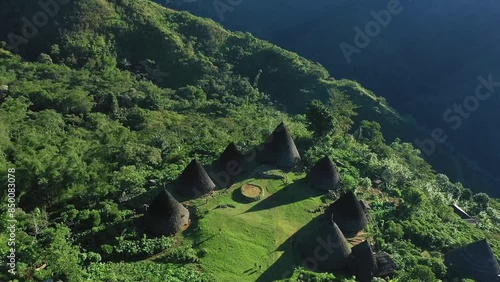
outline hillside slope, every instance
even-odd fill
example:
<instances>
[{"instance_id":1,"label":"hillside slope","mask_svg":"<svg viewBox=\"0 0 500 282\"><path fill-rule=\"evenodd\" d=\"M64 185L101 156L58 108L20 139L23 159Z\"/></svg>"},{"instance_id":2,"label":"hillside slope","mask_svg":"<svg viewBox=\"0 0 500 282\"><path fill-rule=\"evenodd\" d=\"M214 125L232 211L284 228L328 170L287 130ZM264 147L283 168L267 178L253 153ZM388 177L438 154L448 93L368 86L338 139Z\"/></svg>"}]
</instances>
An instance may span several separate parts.
<instances>
[{"instance_id":1,"label":"hillside slope","mask_svg":"<svg viewBox=\"0 0 500 282\"><path fill-rule=\"evenodd\" d=\"M186 85L193 85L200 88L209 95L213 93L220 95L245 96L250 84L258 91L264 93L283 110L292 114L303 113L311 99L328 100L332 92L343 90L359 106L357 122L364 120L374 120L382 124L387 139L391 141L398 137L408 142L428 139L432 132L415 128L413 124L404 121L386 103L382 103L360 85L333 81L328 73L321 65L311 62L264 41L259 40L248 34L227 32L219 25L180 13L170 13L164 17L159 15L149 18L139 15L133 18L121 18L120 14L137 8L139 4L127 3L121 8L113 9L115 1L91 3L84 1L60 5L60 11L41 28L37 28L34 37L29 33L27 42L18 38L31 29L24 29L30 24L22 20L25 15L34 15L42 8L28 1L3 9L9 12L3 20L5 24L0 27L0 39L4 39L13 50L32 60L36 59L41 53L49 54L54 62L61 63L74 67L96 69L113 67L133 71L151 79L159 86L177 89ZM446 143L436 145L436 152L426 156L438 172L448 174L452 180L462 182L475 191L482 191L498 198L500 191L496 188L500 183L500 179L454 147ZM73 5L84 12L77 14L71 11ZM146 14L155 9L151 5L144 10ZM97 10L89 16L86 11Z\"/></svg>"},{"instance_id":2,"label":"hillside slope","mask_svg":"<svg viewBox=\"0 0 500 282\"><path fill-rule=\"evenodd\" d=\"M438 149L445 154L429 153L428 160L440 171L478 191L485 191L498 197L500 181L496 176L498 169L500 136L498 132L498 85L489 87L490 97L479 101L477 108L473 99L477 86L484 84L478 78L490 79L496 85L500 79L498 51L496 47L500 42L496 28L500 23L500 4L496 1L484 1L478 2L462 0L426 1L364 1L319 0L312 4L301 1L258 0L252 1L232 2L228 5L215 5L210 1L172 1L167 5L174 8L189 11L196 15L210 18L233 30L246 31L324 65L334 77L359 81L363 86L386 98L403 116L412 116L425 131L414 135L411 130L406 134L397 136L408 142L428 139L435 128L441 128L448 137L446 144L437 144ZM373 13L385 11L390 3L399 3L397 11L374 37L368 37L366 46L358 48L354 41L356 35L355 26L364 31L367 24L374 21ZM358 50L350 55L339 47L344 43ZM466 113L459 113L455 105L465 105ZM475 169L478 175L474 176L469 173ZM389 138L390 131L386 126L385 132Z\"/></svg>"},{"instance_id":3,"label":"hillside slope","mask_svg":"<svg viewBox=\"0 0 500 282\"><path fill-rule=\"evenodd\" d=\"M444 265L444 254L450 250L486 238L496 255L500 254L500 202L483 193L476 193L442 174L437 174L412 145L398 140L386 143L379 123L361 119L352 100L364 108L377 102L378 108L370 117L395 128L401 118L388 105L353 81L331 79L327 71L319 65L247 34L229 32L213 22L164 8L147 0L82 0L60 5L58 13L16 50L9 51L9 34L22 31L22 16L40 12L37 1L11 2L9 17L3 18L7 41L0 43L0 169L0 182L8 185L2 194L1 216L16 222L0 221L0 252L4 258L15 256L15 264L2 263L0 281L146 281L150 282L171 281L297 281L291 276L305 275L346 282L351 278L344 272L320 274L298 268L305 258L288 245L295 235L314 235L321 212L341 194L352 190L371 206L369 225L352 244L366 238L377 250L389 253L399 266L393 281L433 280L458 276ZM231 188L221 184L221 172L211 171L211 166L230 142L237 143L249 159L281 122L285 123L303 160L289 172L251 161ZM153 199L165 188L190 211L191 224L177 235L156 237L145 232L141 223ZM175 192L175 181L192 159L197 159L219 187L213 193L192 200ZM336 161L343 188L334 195L312 190L305 177L313 165L325 155ZM265 194L251 203L242 200L239 193L241 184L259 185ZM478 222L471 226L454 213L450 205L457 203ZM14 250L11 241L12 235L16 238Z\"/></svg>"}]
</instances>

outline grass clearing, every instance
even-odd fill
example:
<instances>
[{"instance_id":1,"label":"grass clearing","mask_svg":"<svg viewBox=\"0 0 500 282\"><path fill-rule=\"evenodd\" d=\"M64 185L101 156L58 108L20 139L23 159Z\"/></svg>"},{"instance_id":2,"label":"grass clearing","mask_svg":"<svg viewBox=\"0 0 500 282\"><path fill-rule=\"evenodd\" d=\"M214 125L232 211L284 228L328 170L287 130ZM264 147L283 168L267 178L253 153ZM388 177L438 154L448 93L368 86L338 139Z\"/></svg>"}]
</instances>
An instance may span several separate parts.
<instances>
[{"instance_id":1,"label":"grass clearing","mask_svg":"<svg viewBox=\"0 0 500 282\"><path fill-rule=\"evenodd\" d=\"M270 281L282 279L284 274L290 275L293 271L294 265L299 266L302 260L298 252L289 242L291 237L318 215L308 211L318 207L323 203L321 199L322 193L312 189L307 185L303 174L287 173L285 179L263 179L251 178L236 184L226 191L219 191L207 202L204 198L194 202L202 212L209 212L185 233L186 238L192 241L196 249L201 250L206 254L201 259L201 264L204 270L218 281ZM260 186L265 191L263 200L249 203L241 202L236 195L244 183L251 183ZM235 208L214 208L221 205L229 205Z\"/></svg>"}]
</instances>

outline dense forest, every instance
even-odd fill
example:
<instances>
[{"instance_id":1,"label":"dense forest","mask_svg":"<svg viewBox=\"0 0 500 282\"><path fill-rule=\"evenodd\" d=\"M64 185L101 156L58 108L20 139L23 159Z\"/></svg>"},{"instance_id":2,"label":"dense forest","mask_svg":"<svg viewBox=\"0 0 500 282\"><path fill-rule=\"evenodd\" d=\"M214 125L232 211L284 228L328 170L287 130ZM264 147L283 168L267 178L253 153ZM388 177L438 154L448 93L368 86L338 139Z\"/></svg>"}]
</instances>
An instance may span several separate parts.
<instances>
[{"instance_id":1,"label":"dense forest","mask_svg":"<svg viewBox=\"0 0 500 282\"><path fill-rule=\"evenodd\" d=\"M498 129L500 117L498 112L499 102L498 96L500 79L498 46L500 37L495 28L500 25L500 3L496 1L475 1L459 0L419 1L359 0L353 1L321 0L310 3L298 0L282 1L255 0L251 1L158 1L163 4L215 20L231 30L248 32L324 65L333 76L355 80L388 100L390 104L410 120L416 120L420 129L427 132L421 136L412 131L394 135L389 127L383 127L384 133L390 141L398 137L428 152L424 156L439 171L449 175L451 179L465 183L478 191L500 196L498 170L500 154ZM448 137L446 143L436 143L436 149L451 157L442 162L443 156L432 152L430 144L422 145L422 140L429 139L435 127L442 129ZM473 98L476 93L491 93L486 99L477 100ZM470 169L483 170L478 178L470 173ZM393 13L387 14L391 5L395 7ZM483 89L477 90L482 85L489 85L487 90ZM365 30L370 27L374 32ZM486 183L480 181L487 178Z\"/></svg>"},{"instance_id":2,"label":"dense forest","mask_svg":"<svg viewBox=\"0 0 500 282\"><path fill-rule=\"evenodd\" d=\"M313 229L314 218L335 200L333 196L315 192L304 184L304 178L317 161L328 155L337 164L343 193L352 192L371 206L370 220L363 236L373 244L376 251L388 253L398 266L395 274L385 279L392 281L442 281L453 276L463 282L471 280L448 269L444 262L444 253L485 238L496 256L500 255L500 201L438 173L422 157L421 150L397 138L388 142L383 132L391 131L394 136L413 130L385 100L351 80L333 78L324 67L247 33L228 31L213 21L169 9L147 0L124 0L34 1L10 1L3 6L0 31L0 182L5 187L2 191L0 249L4 259L15 252L15 274L9 263L1 263L0 281L283 281L357 281L351 274L307 270L287 243L294 235ZM265 188L267 196L252 204L245 203L219 185L213 195L194 199L179 194L172 188L175 181L194 158L207 169L232 141L245 153L259 147L281 122L287 125L301 156L300 164L292 170L272 170L281 177L263 181L255 171L247 171L235 181L235 186L250 182ZM190 211L191 226L172 236L151 236L138 225L153 199L166 188ZM465 209L474 223L467 222L454 213L453 203ZM16 219L14 234L8 219ZM15 204L9 201L14 192ZM13 233L16 245L10 244Z\"/></svg>"}]
</instances>

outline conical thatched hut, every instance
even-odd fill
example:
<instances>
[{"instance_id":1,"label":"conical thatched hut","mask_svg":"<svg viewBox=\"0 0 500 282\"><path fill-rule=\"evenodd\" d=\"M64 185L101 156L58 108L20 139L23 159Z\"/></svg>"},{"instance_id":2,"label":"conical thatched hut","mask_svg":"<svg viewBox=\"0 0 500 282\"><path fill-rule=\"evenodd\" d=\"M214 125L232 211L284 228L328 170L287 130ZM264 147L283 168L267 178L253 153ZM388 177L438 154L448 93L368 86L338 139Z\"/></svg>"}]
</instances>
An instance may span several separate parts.
<instances>
[{"instance_id":1,"label":"conical thatched hut","mask_svg":"<svg viewBox=\"0 0 500 282\"><path fill-rule=\"evenodd\" d=\"M384 252L380 252L375 254L375 258L377 267L376 269L375 276L378 277L389 277L394 275L397 269L397 266L393 259L390 256L390 255Z\"/></svg>"},{"instance_id":2,"label":"conical thatched hut","mask_svg":"<svg viewBox=\"0 0 500 282\"><path fill-rule=\"evenodd\" d=\"M325 212L325 217L328 219L332 218L337 223L339 227L346 236L350 237L354 237L360 231L366 228L368 221L365 213L358 200L353 192L347 192L338 199L327 208Z\"/></svg>"},{"instance_id":3,"label":"conical thatched hut","mask_svg":"<svg viewBox=\"0 0 500 282\"><path fill-rule=\"evenodd\" d=\"M282 121L274 131L269 137L263 145L263 149L259 152L258 157L259 162L269 164L275 164L279 167L290 168L296 165L301 159L292 137L284 123Z\"/></svg>"},{"instance_id":4,"label":"conical thatched hut","mask_svg":"<svg viewBox=\"0 0 500 282\"><path fill-rule=\"evenodd\" d=\"M212 173L218 177L215 178L220 178L220 182L218 179L214 179L217 186L222 187L226 187L234 182L235 178L239 175L244 171L245 161L244 156L237 147L234 143L230 143L223 152L220 156L214 163L210 172L210 176Z\"/></svg>"},{"instance_id":5,"label":"conical thatched hut","mask_svg":"<svg viewBox=\"0 0 500 282\"><path fill-rule=\"evenodd\" d=\"M350 260L349 267L351 271L356 277L357 281L366 282L370 282L374 276L377 268L377 265L375 257L371 247L368 241L365 241L357 245L352 248L352 252L350 256Z\"/></svg>"},{"instance_id":6,"label":"conical thatched hut","mask_svg":"<svg viewBox=\"0 0 500 282\"><path fill-rule=\"evenodd\" d=\"M450 251L445 256L445 263L450 271L456 275L471 278L479 282L492 282L500 281L500 268L499 264L486 240L481 240Z\"/></svg>"},{"instance_id":7,"label":"conical thatched hut","mask_svg":"<svg viewBox=\"0 0 500 282\"><path fill-rule=\"evenodd\" d=\"M171 235L177 233L189 224L189 211L177 201L175 199L168 191L162 190L152 202L143 218L144 229L149 233L159 236L164 235Z\"/></svg>"},{"instance_id":8,"label":"conical thatched hut","mask_svg":"<svg viewBox=\"0 0 500 282\"><path fill-rule=\"evenodd\" d=\"M340 176L334 164L329 157L324 157L315 164L309 173L308 176L309 181L312 187L326 191L331 190L337 190L340 186Z\"/></svg>"},{"instance_id":9,"label":"conical thatched hut","mask_svg":"<svg viewBox=\"0 0 500 282\"><path fill-rule=\"evenodd\" d=\"M456 204L452 204L451 206L456 214L460 216L461 219L471 219L472 217L464 210L459 206Z\"/></svg>"},{"instance_id":10,"label":"conical thatched hut","mask_svg":"<svg viewBox=\"0 0 500 282\"><path fill-rule=\"evenodd\" d=\"M182 195L195 198L199 197L205 194L209 193L215 189L215 185L201 164L195 159L190 162L190 163L184 170L177 180L176 187L176 191Z\"/></svg>"},{"instance_id":11,"label":"conical thatched hut","mask_svg":"<svg viewBox=\"0 0 500 282\"><path fill-rule=\"evenodd\" d=\"M359 202L362 208L366 215L367 214L368 214L371 209L370 205L365 201L361 200Z\"/></svg>"},{"instance_id":12,"label":"conical thatched hut","mask_svg":"<svg viewBox=\"0 0 500 282\"><path fill-rule=\"evenodd\" d=\"M346 239L336 223L330 220L329 222L322 222L320 227L301 239L299 246L302 254L305 259L306 266L314 266L323 271L331 271L343 269L347 267L349 255L351 254L351 250Z\"/></svg>"}]
</instances>

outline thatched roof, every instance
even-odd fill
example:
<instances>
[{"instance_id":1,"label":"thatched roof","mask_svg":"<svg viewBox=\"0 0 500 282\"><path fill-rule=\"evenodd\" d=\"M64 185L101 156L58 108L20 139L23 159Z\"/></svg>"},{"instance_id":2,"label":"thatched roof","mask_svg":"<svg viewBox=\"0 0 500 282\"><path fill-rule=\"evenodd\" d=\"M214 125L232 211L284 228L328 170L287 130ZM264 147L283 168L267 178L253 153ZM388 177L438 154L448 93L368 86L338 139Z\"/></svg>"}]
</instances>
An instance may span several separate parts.
<instances>
[{"instance_id":1,"label":"thatched roof","mask_svg":"<svg viewBox=\"0 0 500 282\"><path fill-rule=\"evenodd\" d=\"M324 271L330 271L343 269L347 267L348 260L351 250L347 241L337 224L332 221L328 222L322 222L323 224L316 230L307 235L299 244L305 262L311 263L313 265L317 264L317 269ZM312 261L307 261L305 260L314 260Z\"/></svg>"},{"instance_id":2,"label":"thatched roof","mask_svg":"<svg viewBox=\"0 0 500 282\"><path fill-rule=\"evenodd\" d=\"M327 208L325 212L325 216L327 219L332 218L337 223L339 227L346 236L350 237L354 237L360 231L366 228L368 221L365 213L358 200L353 192L347 192L338 199Z\"/></svg>"},{"instance_id":3,"label":"thatched roof","mask_svg":"<svg viewBox=\"0 0 500 282\"><path fill-rule=\"evenodd\" d=\"M166 235L171 235L177 233L185 226L189 224L189 211L183 206L166 190L162 190L152 202L143 218L144 227L147 232L157 236Z\"/></svg>"},{"instance_id":4,"label":"thatched roof","mask_svg":"<svg viewBox=\"0 0 500 282\"><path fill-rule=\"evenodd\" d=\"M373 278L377 268L377 265L374 254L370 245L368 241L365 241L357 245L352 248L352 252L350 256L350 260L349 267L351 271L356 277L357 281L366 282L371 282L372 278Z\"/></svg>"},{"instance_id":5,"label":"thatched roof","mask_svg":"<svg viewBox=\"0 0 500 282\"><path fill-rule=\"evenodd\" d=\"M375 253L375 258L377 267L374 276L379 277L384 277L393 275L397 269L397 266L390 256L386 253L384 252L380 252L376 254Z\"/></svg>"},{"instance_id":6,"label":"thatched roof","mask_svg":"<svg viewBox=\"0 0 500 282\"><path fill-rule=\"evenodd\" d=\"M309 181L312 187L326 191L331 190L337 190L340 186L340 176L335 166L329 157L324 157L315 164L309 173L308 176Z\"/></svg>"},{"instance_id":7,"label":"thatched roof","mask_svg":"<svg viewBox=\"0 0 500 282\"><path fill-rule=\"evenodd\" d=\"M214 163L210 172L211 176L213 172L213 174L221 178L221 181L214 180L217 186L226 187L233 183L236 177L243 172L244 167L245 163L244 155L240 151L234 143L230 143L223 152L220 156ZM218 183L222 181L223 183Z\"/></svg>"},{"instance_id":8,"label":"thatched roof","mask_svg":"<svg viewBox=\"0 0 500 282\"><path fill-rule=\"evenodd\" d=\"M456 204L451 205L451 206L456 214L460 216L463 219L471 219L472 217L464 210Z\"/></svg>"},{"instance_id":9,"label":"thatched roof","mask_svg":"<svg viewBox=\"0 0 500 282\"><path fill-rule=\"evenodd\" d=\"M176 187L176 191L184 196L196 198L208 193L215 189L215 185L201 164L195 159L184 169L184 170L177 180Z\"/></svg>"},{"instance_id":10,"label":"thatched roof","mask_svg":"<svg viewBox=\"0 0 500 282\"><path fill-rule=\"evenodd\" d=\"M371 208L367 202L362 200L359 201L362 208L365 213L368 214L371 209Z\"/></svg>"},{"instance_id":11,"label":"thatched roof","mask_svg":"<svg viewBox=\"0 0 500 282\"><path fill-rule=\"evenodd\" d=\"M269 137L263 145L263 149L259 152L258 156L258 160L262 163L271 164L275 164L280 167L289 168L293 167L299 162L301 158L296 147L292 137L284 123L282 121L274 131Z\"/></svg>"},{"instance_id":12,"label":"thatched roof","mask_svg":"<svg viewBox=\"0 0 500 282\"><path fill-rule=\"evenodd\" d=\"M499 264L486 240L481 240L450 251L445 256L445 263L449 269L451 271L459 276L471 278L476 280L479 282L487 282L500 281L500 268Z\"/></svg>"}]
</instances>

